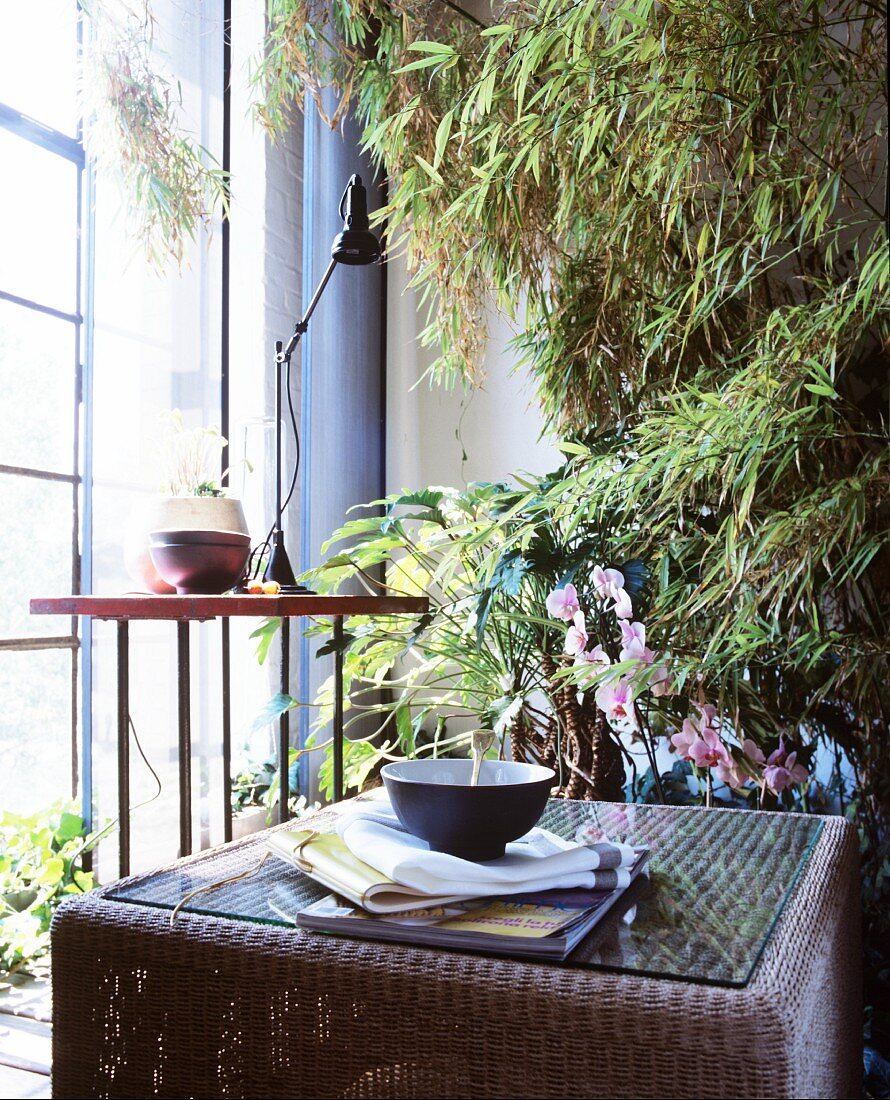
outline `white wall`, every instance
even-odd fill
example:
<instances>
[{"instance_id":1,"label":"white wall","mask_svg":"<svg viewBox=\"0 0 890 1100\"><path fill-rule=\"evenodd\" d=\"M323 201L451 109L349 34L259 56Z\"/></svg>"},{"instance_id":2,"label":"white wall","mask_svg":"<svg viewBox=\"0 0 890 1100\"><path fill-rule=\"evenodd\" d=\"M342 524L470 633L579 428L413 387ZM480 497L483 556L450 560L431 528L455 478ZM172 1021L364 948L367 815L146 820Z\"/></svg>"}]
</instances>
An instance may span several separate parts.
<instances>
[{"instance_id":1,"label":"white wall","mask_svg":"<svg viewBox=\"0 0 890 1100\"><path fill-rule=\"evenodd\" d=\"M514 370L516 355L507 345L515 333L503 317L493 314L489 318L489 338L485 359L485 379L482 388L446 390L421 378L433 355L419 346L418 335L424 326L424 316L418 313L416 293L406 289L407 277L404 261L399 257L388 262L387 403L387 492L440 484L461 488L472 481L498 481L519 470L541 475L561 465L561 455L547 438L541 440L542 420L535 402L532 383L525 373Z\"/></svg>"}]
</instances>

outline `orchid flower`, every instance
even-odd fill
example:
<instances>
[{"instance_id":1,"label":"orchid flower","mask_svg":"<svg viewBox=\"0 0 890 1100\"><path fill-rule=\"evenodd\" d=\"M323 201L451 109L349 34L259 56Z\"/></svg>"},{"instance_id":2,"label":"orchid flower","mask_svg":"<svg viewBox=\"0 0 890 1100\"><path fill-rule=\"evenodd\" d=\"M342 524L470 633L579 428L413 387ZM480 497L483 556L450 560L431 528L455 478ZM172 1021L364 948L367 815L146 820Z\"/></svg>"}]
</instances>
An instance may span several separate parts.
<instances>
[{"instance_id":1,"label":"orchid flower","mask_svg":"<svg viewBox=\"0 0 890 1100\"><path fill-rule=\"evenodd\" d=\"M634 721L633 710L633 688L631 682L625 677L621 677L616 681L611 681L599 687L595 696L596 704L605 714L609 723L616 722Z\"/></svg>"},{"instance_id":2,"label":"orchid flower","mask_svg":"<svg viewBox=\"0 0 890 1100\"><path fill-rule=\"evenodd\" d=\"M561 587L554 589L548 596L546 600L546 608L551 616L569 622L580 610L580 605L576 588L570 582Z\"/></svg>"},{"instance_id":3,"label":"orchid flower","mask_svg":"<svg viewBox=\"0 0 890 1100\"><path fill-rule=\"evenodd\" d=\"M671 694L671 689L672 681L667 666L663 664L654 668L649 678L647 686L654 697L660 697Z\"/></svg>"},{"instance_id":4,"label":"orchid flower","mask_svg":"<svg viewBox=\"0 0 890 1100\"><path fill-rule=\"evenodd\" d=\"M574 655L581 653L586 649L588 638L584 614L580 610L575 612L572 619L573 625L568 628L564 645L564 649L567 654Z\"/></svg>"},{"instance_id":5,"label":"orchid flower","mask_svg":"<svg viewBox=\"0 0 890 1100\"><path fill-rule=\"evenodd\" d=\"M613 603L611 608L619 619L628 619L632 617L633 611L630 597L624 588L625 580L623 573L619 570L610 568L605 569L595 565L592 575L595 597L603 601L611 599Z\"/></svg>"},{"instance_id":6,"label":"orchid flower","mask_svg":"<svg viewBox=\"0 0 890 1100\"><path fill-rule=\"evenodd\" d=\"M636 660L648 665L654 662L654 653L645 644L646 629L644 623L622 621L620 624L624 643L619 655L620 661Z\"/></svg>"},{"instance_id":7,"label":"orchid flower","mask_svg":"<svg viewBox=\"0 0 890 1100\"><path fill-rule=\"evenodd\" d=\"M727 749L716 730L708 726L703 729L700 737L691 745L689 750L690 758L695 765L701 768L714 768L720 765L731 765L732 759Z\"/></svg>"},{"instance_id":8,"label":"orchid flower","mask_svg":"<svg viewBox=\"0 0 890 1100\"><path fill-rule=\"evenodd\" d=\"M625 578L622 572L613 568L604 569L597 565L593 570L594 595L601 600L605 600L613 596L615 590L624 588Z\"/></svg>"},{"instance_id":9,"label":"orchid flower","mask_svg":"<svg viewBox=\"0 0 890 1100\"><path fill-rule=\"evenodd\" d=\"M604 650L602 646L598 644L591 650L578 652L575 656L575 664L581 664L585 663L592 664L599 664L606 668L610 667L611 663L607 653Z\"/></svg>"},{"instance_id":10,"label":"orchid flower","mask_svg":"<svg viewBox=\"0 0 890 1100\"><path fill-rule=\"evenodd\" d=\"M715 774L720 781L735 789L740 789L751 776L734 757L730 757L730 761L726 763L720 763L715 768ZM742 741L742 750L745 756L755 765L762 766L765 762L764 756L759 747L751 739L747 738Z\"/></svg>"},{"instance_id":11,"label":"orchid flower","mask_svg":"<svg viewBox=\"0 0 890 1100\"><path fill-rule=\"evenodd\" d=\"M690 720L696 724L696 727L700 729L706 726L713 726L717 715L717 708L712 704L692 703L699 712L699 718Z\"/></svg>"},{"instance_id":12,"label":"orchid flower","mask_svg":"<svg viewBox=\"0 0 890 1100\"><path fill-rule=\"evenodd\" d=\"M691 760L690 751L691 747L698 739L698 734L687 719L683 724L681 730L671 736L670 741L679 756L685 760Z\"/></svg>"},{"instance_id":13,"label":"orchid flower","mask_svg":"<svg viewBox=\"0 0 890 1100\"><path fill-rule=\"evenodd\" d=\"M716 707L710 704L694 704L699 712L699 716L685 719L682 725L681 731L671 737L671 742L682 758L702 767L711 767L721 763L732 762L729 754L713 724L717 714Z\"/></svg>"},{"instance_id":14,"label":"orchid flower","mask_svg":"<svg viewBox=\"0 0 890 1100\"><path fill-rule=\"evenodd\" d=\"M764 771L764 781L767 788L777 795L788 787L806 782L809 777L807 770L802 764L797 764L797 751L788 753L784 742L784 738L780 738L779 747L768 757Z\"/></svg>"},{"instance_id":15,"label":"orchid flower","mask_svg":"<svg viewBox=\"0 0 890 1100\"><path fill-rule=\"evenodd\" d=\"M612 595L614 601L610 609L613 611L618 619L632 619L633 609L631 598L623 587L614 588Z\"/></svg>"}]
</instances>

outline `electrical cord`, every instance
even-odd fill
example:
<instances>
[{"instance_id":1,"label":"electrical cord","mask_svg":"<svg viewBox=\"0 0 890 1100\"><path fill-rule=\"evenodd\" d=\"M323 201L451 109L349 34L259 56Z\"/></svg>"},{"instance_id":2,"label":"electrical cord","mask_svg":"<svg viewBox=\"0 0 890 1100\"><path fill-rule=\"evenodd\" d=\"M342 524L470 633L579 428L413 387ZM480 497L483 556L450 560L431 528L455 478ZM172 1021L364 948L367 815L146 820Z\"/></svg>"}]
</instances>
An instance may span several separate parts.
<instances>
[{"instance_id":1,"label":"electrical cord","mask_svg":"<svg viewBox=\"0 0 890 1100\"><path fill-rule=\"evenodd\" d=\"M285 385L290 423L293 430L295 442L295 457L292 475L288 492L282 504L282 515L293 496L297 484L301 458L301 450L297 419L294 407L291 386L291 361L289 357L286 361ZM246 576L248 580L254 580L259 574L263 561L263 555L270 550L272 537L275 529L274 524L270 528L264 540L251 551L246 568Z\"/></svg>"},{"instance_id":2,"label":"electrical cord","mask_svg":"<svg viewBox=\"0 0 890 1100\"><path fill-rule=\"evenodd\" d=\"M153 778L157 787L156 791L149 797L143 801L129 807L128 816L159 798L163 789L162 783L156 771L150 762L142 746L131 716L128 712L128 726L139 755ZM115 829L120 823L119 815L97 832L86 838L74 859L93 849Z\"/></svg>"}]
</instances>

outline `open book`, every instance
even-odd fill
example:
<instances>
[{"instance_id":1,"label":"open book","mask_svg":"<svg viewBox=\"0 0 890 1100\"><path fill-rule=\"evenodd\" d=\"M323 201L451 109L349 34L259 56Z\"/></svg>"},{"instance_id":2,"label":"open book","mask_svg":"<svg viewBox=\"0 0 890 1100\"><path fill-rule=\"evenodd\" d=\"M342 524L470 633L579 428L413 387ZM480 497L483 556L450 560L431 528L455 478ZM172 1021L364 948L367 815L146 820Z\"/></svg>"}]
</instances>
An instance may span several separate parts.
<instances>
[{"instance_id":1,"label":"open book","mask_svg":"<svg viewBox=\"0 0 890 1100\"><path fill-rule=\"evenodd\" d=\"M321 833L308 829L299 831L282 831L271 833L267 838L267 844L271 851L355 905L375 914L395 913L444 905L473 897L472 893L434 897L395 882L355 856L336 833Z\"/></svg>"}]
</instances>

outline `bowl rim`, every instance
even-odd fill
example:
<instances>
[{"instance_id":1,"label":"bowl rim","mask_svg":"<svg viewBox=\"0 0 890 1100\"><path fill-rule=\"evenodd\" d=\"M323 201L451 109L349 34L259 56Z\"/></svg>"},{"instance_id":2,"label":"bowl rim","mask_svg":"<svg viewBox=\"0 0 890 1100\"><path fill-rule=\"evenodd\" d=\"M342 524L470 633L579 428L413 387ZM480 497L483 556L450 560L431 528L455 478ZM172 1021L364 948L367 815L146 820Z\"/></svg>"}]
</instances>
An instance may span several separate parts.
<instances>
[{"instance_id":1,"label":"bowl rim","mask_svg":"<svg viewBox=\"0 0 890 1100\"><path fill-rule=\"evenodd\" d=\"M507 764L535 770L541 774L516 782L479 784L474 788L469 782L459 783L437 784L429 779L415 778L394 774L388 769L417 763L446 765L457 764L472 764L471 758L455 758L443 760L414 760L392 761L381 768L380 774L382 778L404 784L433 786L450 789L481 791L526 786L539 782L556 780L556 773L554 769L543 765L519 761L484 761L493 764Z\"/></svg>"},{"instance_id":2,"label":"bowl rim","mask_svg":"<svg viewBox=\"0 0 890 1100\"><path fill-rule=\"evenodd\" d=\"M157 538L163 538L167 540L177 537L182 541L178 541L174 545L183 545L189 543L194 543L198 544L215 541L219 545L250 545L250 535L243 532L227 530L193 529L183 528L159 528L149 532L149 539L151 543ZM173 545L167 541L167 545Z\"/></svg>"}]
</instances>

